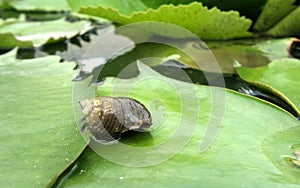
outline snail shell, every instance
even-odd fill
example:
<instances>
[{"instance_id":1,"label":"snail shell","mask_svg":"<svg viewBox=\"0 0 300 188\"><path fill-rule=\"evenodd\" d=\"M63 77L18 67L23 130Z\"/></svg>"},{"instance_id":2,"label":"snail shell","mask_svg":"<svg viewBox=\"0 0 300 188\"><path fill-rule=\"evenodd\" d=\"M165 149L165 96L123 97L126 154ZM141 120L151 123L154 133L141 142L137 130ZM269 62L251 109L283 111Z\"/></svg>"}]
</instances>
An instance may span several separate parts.
<instances>
[{"instance_id":1,"label":"snail shell","mask_svg":"<svg viewBox=\"0 0 300 188\"><path fill-rule=\"evenodd\" d=\"M91 136L95 141L113 141L120 138L121 134L129 130L134 130L148 128L152 125L151 115L144 105L137 101L133 99L124 97L96 97L98 98L88 99L79 102L81 106L83 113L85 117L83 118L86 124L82 127L84 128L88 123L88 129L90 130Z\"/></svg>"}]
</instances>

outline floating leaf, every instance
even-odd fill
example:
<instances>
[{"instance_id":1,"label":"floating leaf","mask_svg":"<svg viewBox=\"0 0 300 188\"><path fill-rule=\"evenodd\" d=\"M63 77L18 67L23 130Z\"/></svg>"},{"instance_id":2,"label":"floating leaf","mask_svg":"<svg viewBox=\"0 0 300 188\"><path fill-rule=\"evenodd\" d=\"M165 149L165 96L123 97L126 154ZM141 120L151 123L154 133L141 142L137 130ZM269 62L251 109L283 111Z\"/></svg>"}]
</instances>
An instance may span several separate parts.
<instances>
[{"instance_id":1,"label":"floating leaf","mask_svg":"<svg viewBox=\"0 0 300 188\"><path fill-rule=\"evenodd\" d=\"M300 24L299 26L300 20L300 7L298 7L289 14L283 19L275 26L269 30L267 32L268 35L279 37L294 36L300 36Z\"/></svg>"},{"instance_id":2,"label":"floating leaf","mask_svg":"<svg viewBox=\"0 0 300 188\"><path fill-rule=\"evenodd\" d=\"M126 0L116 2L114 1L107 1L102 4L102 2L96 3L97 7L93 6L95 3L90 4L92 7L81 7L80 12L86 14L105 18L120 24L128 24L143 21L155 21L166 22L178 25L184 27L197 35L203 39L225 39L247 37L252 36L248 31L251 24L251 20L239 16L239 13L234 11L223 12L216 8L209 9L201 4L202 3L195 2L188 5L180 5L176 6L172 4L160 6L158 9L151 9L144 10L144 8L138 7L133 7L129 6L129 2ZM176 34L168 32L163 34L172 37L176 36ZM126 12L120 8L121 4L125 7ZM83 5L87 6L89 3L83 3ZM76 5L77 9L80 5Z\"/></svg>"},{"instance_id":3,"label":"floating leaf","mask_svg":"<svg viewBox=\"0 0 300 188\"><path fill-rule=\"evenodd\" d=\"M28 0L24 1L16 0L2 0L4 1L9 5L16 9L16 10L29 11L65 11L70 9L66 0L52 0L46 3L44 1L38 0Z\"/></svg>"},{"instance_id":4,"label":"floating leaf","mask_svg":"<svg viewBox=\"0 0 300 188\"><path fill-rule=\"evenodd\" d=\"M79 0L68 0L68 2L73 11L79 11L81 6L96 6L111 7L112 9L116 9L120 11L121 14L124 14L128 16L132 14L137 11L146 11L148 7L143 4L140 0L131 1L129 0L112 0L108 1L106 0L83 0L85 1Z\"/></svg>"},{"instance_id":5,"label":"floating leaf","mask_svg":"<svg viewBox=\"0 0 300 188\"><path fill-rule=\"evenodd\" d=\"M43 187L58 173L68 166L79 154L85 148L85 143L77 129L73 115L72 104L72 84L71 80L74 75L72 69L74 65L70 63L59 64L59 56L50 56L41 58L26 60L19 60L15 59L17 49L0 56L0 111L2 117L0 121L0 135L2 143L1 147L0 162L1 167L0 178L1 184L11 187Z\"/></svg>"},{"instance_id":6,"label":"floating leaf","mask_svg":"<svg viewBox=\"0 0 300 188\"><path fill-rule=\"evenodd\" d=\"M297 6L293 4L296 1L294 0L284 0L286 1L278 0L268 0L263 10L258 19L255 23L253 28L259 31L264 31L274 26L278 23L286 16L292 12Z\"/></svg>"},{"instance_id":7,"label":"floating leaf","mask_svg":"<svg viewBox=\"0 0 300 188\"><path fill-rule=\"evenodd\" d=\"M263 31L265 35L269 35L277 37L299 36L300 28L299 24L300 20L300 8L297 3L297 0L288 0L284 1L276 0L269 0L263 10L257 21L254 26L254 29L259 31Z\"/></svg>"},{"instance_id":8,"label":"floating leaf","mask_svg":"<svg viewBox=\"0 0 300 188\"><path fill-rule=\"evenodd\" d=\"M51 43L57 41L73 37L78 34L82 34L86 32L92 28L90 22L86 21L81 21L73 23L68 22L63 19L56 20L52 21L38 22L28 22L23 19L15 20L8 19L10 20L0 20L0 38L1 42L0 44L0 48L11 48L17 46L24 47L28 47L32 46L37 47L47 43Z\"/></svg>"},{"instance_id":9,"label":"floating leaf","mask_svg":"<svg viewBox=\"0 0 300 188\"><path fill-rule=\"evenodd\" d=\"M276 59L287 58L288 58L289 55L286 49L288 44L290 40L290 38L285 38L283 39L273 39L257 42L259 43L254 46L257 48L262 52L264 56L269 57L267 58L271 61ZM247 66L246 64L245 66Z\"/></svg>"},{"instance_id":10,"label":"floating leaf","mask_svg":"<svg viewBox=\"0 0 300 188\"><path fill-rule=\"evenodd\" d=\"M300 99L299 95L300 91L300 73L299 75L300 67L300 60L295 59L291 59L285 58L287 59L281 59L272 61L269 65L261 67L256 68L238 67L237 71L241 77L245 80L259 85L273 92L278 95L282 98L294 108L300 116Z\"/></svg>"},{"instance_id":11,"label":"floating leaf","mask_svg":"<svg viewBox=\"0 0 300 188\"><path fill-rule=\"evenodd\" d=\"M300 174L299 172L300 168L292 163L291 159L296 159L296 156L294 155L294 151L300 149L300 128L298 125L297 127L291 128L284 131L271 136L266 139L263 143L262 148L263 146L263 151L266 155L273 163L276 167L282 171L284 176L283 178L295 184L299 185L300 183Z\"/></svg>"},{"instance_id":12,"label":"floating leaf","mask_svg":"<svg viewBox=\"0 0 300 188\"><path fill-rule=\"evenodd\" d=\"M223 11L228 11L233 10L237 11L242 15L255 21L261 10L261 8L265 3L266 0L239 0L241 1L224 0L220 1L220 0L172 0L140 0L130 1L122 0L114 1L89 0L85 1L81 0L67 0L74 11L78 11L81 6L103 6L112 7L118 9L122 12L127 12L126 10L130 10L128 12L131 13L138 11L144 11L148 8L156 9L163 5L172 4L176 6L182 4L180 5L185 5L189 4L193 2L201 2L205 6L211 8L216 7ZM129 14L125 14L129 16Z\"/></svg>"},{"instance_id":13,"label":"floating leaf","mask_svg":"<svg viewBox=\"0 0 300 188\"><path fill-rule=\"evenodd\" d=\"M98 87L97 94L103 96L129 96L143 102L152 113L156 129L149 134L145 133L136 133L122 138L120 142L132 148L127 152L122 152L120 144L103 147L103 149L111 149L113 155L106 160L89 148L78 160L78 168L66 183L65 187L79 186L84 187L96 187L100 185L104 187L135 187L139 186L172 187L196 187L215 186L230 187L246 185L250 186L275 187L280 186L293 187L295 182L285 178L284 170L288 170L286 166L279 168L262 152L262 144L266 138L280 132L300 125L299 121L281 109L257 99L219 88L204 87L172 80L162 76L142 64L139 64L140 75L136 78L130 79L107 78L103 85ZM201 153L200 148L210 121L217 121L222 120L219 134L216 137L215 141L208 149ZM173 157L159 164L152 166L148 166L153 160L159 159L183 141L190 127L195 122L197 126L195 132L192 131L191 138L182 150L178 150ZM174 144L167 149L159 148L152 152L142 155L139 150L151 147L159 147L173 138ZM226 97L225 113L223 117L212 113L213 106L222 109L222 97L225 93ZM148 167L140 168L120 165L119 161L109 162L118 156L120 161L132 163L141 163ZM212 96L217 93L219 94L219 101L213 101ZM178 129L185 129L180 131L183 134L172 137ZM183 128L179 126L182 121ZM161 99L159 103L156 99Z\"/></svg>"}]
</instances>

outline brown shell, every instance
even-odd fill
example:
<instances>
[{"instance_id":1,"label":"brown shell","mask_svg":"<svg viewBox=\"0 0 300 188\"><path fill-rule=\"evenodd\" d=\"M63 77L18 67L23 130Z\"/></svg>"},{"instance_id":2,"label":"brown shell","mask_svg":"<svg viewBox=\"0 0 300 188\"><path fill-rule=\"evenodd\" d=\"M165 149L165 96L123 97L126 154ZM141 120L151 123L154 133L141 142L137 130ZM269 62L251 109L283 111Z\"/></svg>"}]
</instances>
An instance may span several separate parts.
<instances>
[{"instance_id":1,"label":"brown shell","mask_svg":"<svg viewBox=\"0 0 300 188\"><path fill-rule=\"evenodd\" d=\"M149 112L144 105L134 99L122 97L98 97L91 99L87 99L80 102L83 114L85 115L85 120L89 125L89 129L92 137L97 141L111 141L120 138L121 134L129 130L134 130L138 129L149 128L152 123L151 116Z\"/></svg>"}]
</instances>

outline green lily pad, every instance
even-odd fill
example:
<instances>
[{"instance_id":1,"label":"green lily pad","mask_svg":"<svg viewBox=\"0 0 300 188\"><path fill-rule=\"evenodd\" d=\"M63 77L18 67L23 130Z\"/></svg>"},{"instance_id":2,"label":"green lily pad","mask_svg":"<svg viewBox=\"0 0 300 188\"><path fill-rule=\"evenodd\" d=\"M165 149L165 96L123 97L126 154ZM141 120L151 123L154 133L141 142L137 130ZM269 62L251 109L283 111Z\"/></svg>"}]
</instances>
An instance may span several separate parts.
<instances>
[{"instance_id":1,"label":"green lily pad","mask_svg":"<svg viewBox=\"0 0 300 188\"><path fill-rule=\"evenodd\" d=\"M16 54L16 49L0 56L0 111L2 117L0 121L1 146L0 163L1 166L0 179L1 184L10 187L44 187L56 174L60 172L76 159L76 158L85 147L85 143L77 129L73 115L72 104L72 84L71 80L74 75L72 69L75 64L69 63L59 64L60 57L55 56L26 60L18 60L15 58Z\"/></svg>"},{"instance_id":2,"label":"green lily pad","mask_svg":"<svg viewBox=\"0 0 300 188\"><path fill-rule=\"evenodd\" d=\"M289 56L289 55L286 49L289 42L290 42L290 38L285 38L281 39L275 39L265 40L258 42L259 43L255 45L256 48L262 52L264 56L268 57L269 61L276 60L274 59L288 58ZM246 64L245 66L247 66Z\"/></svg>"},{"instance_id":3,"label":"green lily pad","mask_svg":"<svg viewBox=\"0 0 300 188\"><path fill-rule=\"evenodd\" d=\"M272 61L269 65L257 68L237 67L237 71L241 78L245 80L255 84L261 87L265 87L267 89L271 91L279 96L292 106L298 113L300 116L300 99L299 95L300 91L300 77L299 73L300 69L300 61L296 59L291 59L285 58L287 59L281 59Z\"/></svg>"},{"instance_id":4,"label":"green lily pad","mask_svg":"<svg viewBox=\"0 0 300 188\"><path fill-rule=\"evenodd\" d=\"M4 0L7 4L11 6L17 10L28 11L65 11L70 10L70 8L66 0L53 0L46 3L42 1L38 0L30 0L22 1L8 0Z\"/></svg>"},{"instance_id":5,"label":"green lily pad","mask_svg":"<svg viewBox=\"0 0 300 188\"><path fill-rule=\"evenodd\" d=\"M242 15L252 20L256 20L261 10L261 8L265 3L266 0L242 0L238 1L225 0L221 1L217 0L154 0L148 1L150 0L122 1L105 1L89 0L85 1L79 0L67 0L74 11L78 11L81 6L110 6L117 9L120 9L120 12L127 12L128 9L130 14L134 11L144 11L148 8L156 9L163 5L168 4L172 4L176 6L182 4L180 5L185 5L189 4L193 2L201 2L205 6L211 8L216 7L223 11L228 11L233 10L237 11Z\"/></svg>"},{"instance_id":6,"label":"green lily pad","mask_svg":"<svg viewBox=\"0 0 300 188\"><path fill-rule=\"evenodd\" d=\"M300 18L300 9L298 5L296 0L288 0L284 1L276 0L269 0L265 6L261 14L256 22L254 26L254 29L265 32L264 34L276 37L278 37L299 36L300 28L299 24Z\"/></svg>"},{"instance_id":7,"label":"green lily pad","mask_svg":"<svg viewBox=\"0 0 300 188\"><path fill-rule=\"evenodd\" d=\"M129 15L135 12L136 11L146 11L148 7L145 5L139 0L134 1L122 0L113 0L109 1L103 0L88 0L84 1L80 0L68 0L68 2L73 11L79 11L81 7L86 6L84 7L93 6L93 7L98 6L111 7L111 8L119 10L121 14ZM150 4L152 4L151 1Z\"/></svg>"},{"instance_id":8,"label":"green lily pad","mask_svg":"<svg viewBox=\"0 0 300 188\"><path fill-rule=\"evenodd\" d=\"M254 25L254 29L258 30L259 31L265 31L268 29L269 29L279 23L282 19L293 11L298 6L294 5L295 0L284 0L286 1L278 0L268 0L262 12L257 20Z\"/></svg>"},{"instance_id":9,"label":"green lily pad","mask_svg":"<svg viewBox=\"0 0 300 188\"><path fill-rule=\"evenodd\" d=\"M33 47L31 46L37 47L47 43L51 43L68 38L72 38L78 34L82 34L86 32L92 28L91 23L87 21L81 21L72 23L68 22L63 19L56 20L52 21L34 22L30 22L26 21L22 18L18 19L19 20L14 19L4 20L0 20L0 38L1 42L0 44L0 48L11 48L16 46L23 47Z\"/></svg>"},{"instance_id":10,"label":"green lily pad","mask_svg":"<svg viewBox=\"0 0 300 188\"><path fill-rule=\"evenodd\" d=\"M251 34L248 30L252 22L244 17L240 17L238 12L234 11L223 12L216 8L209 9L197 1L187 5L180 5L176 6L172 4L163 5L156 9L152 9L141 5L137 7L131 6L131 1L123 0L117 3L114 1L107 1L104 3L100 2L96 3L93 0L88 3L77 1L76 6L72 6L73 3L69 2L71 7L76 7L75 10L82 6L79 12L108 19L112 21L123 25L133 23L144 21L155 21L172 23L185 28L194 33L202 39L225 39L247 37L251 36ZM160 34L171 37L177 37L178 33L163 33L163 27ZM122 8L126 6L126 10Z\"/></svg>"},{"instance_id":11,"label":"green lily pad","mask_svg":"<svg viewBox=\"0 0 300 188\"><path fill-rule=\"evenodd\" d=\"M285 17L275 26L269 30L267 32L268 35L279 37L294 36L300 36L299 34L300 32L300 27L299 22L300 24L300 7L298 7Z\"/></svg>"},{"instance_id":12,"label":"green lily pad","mask_svg":"<svg viewBox=\"0 0 300 188\"><path fill-rule=\"evenodd\" d=\"M291 159L296 159L296 156L294 155L294 151L298 149L299 151L300 147L300 127L295 127L286 130L282 132L271 136L264 141L263 146L263 151L274 164L278 168L283 172L284 176L284 178L288 179L289 181L299 185L300 183L300 172L299 174L300 167L299 167L295 165L291 162Z\"/></svg>"},{"instance_id":13,"label":"green lily pad","mask_svg":"<svg viewBox=\"0 0 300 188\"><path fill-rule=\"evenodd\" d=\"M275 187L279 186L296 187L290 179L286 178L282 170L288 170L286 165L279 169L262 150L262 144L266 138L280 132L300 125L299 121L286 112L275 106L255 98L220 88L201 86L177 81L164 77L142 64L138 64L140 74L138 78L129 79L107 78L103 85L97 87L97 95L104 96L129 96L142 102L152 112L155 130L149 133L138 133L125 136L120 140L121 144L106 146L98 146L102 149L96 151L102 155L100 156L90 149L84 152L77 162L78 168L66 183L65 187L79 186L84 187L130 187L152 186L159 187L197 187L218 186L227 187L244 186ZM221 119L219 133L210 135L215 137L215 141L205 150L200 149L206 138L205 132ZM173 157L151 166L153 161L162 158L184 141L188 141L183 148L174 153ZM174 143L167 148L161 148L162 145L167 144L170 139ZM148 153L139 152L152 147L157 149ZM213 113L214 106L221 111L217 114ZM215 93L219 96L217 101L212 100ZM138 164L145 167L132 167ZM131 148L124 152L126 146ZM193 124L197 126L191 130ZM190 139L186 140L187 133ZM126 166L120 165L126 162ZM226 99L222 102L224 95ZM299 177L292 174L290 176Z\"/></svg>"},{"instance_id":14,"label":"green lily pad","mask_svg":"<svg viewBox=\"0 0 300 188\"><path fill-rule=\"evenodd\" d=\"M150 1L144 0L140 0L143 4L150 8L155 9L159 8L161 5L168 4L178 5L183 4L189 4L193 2L195 2L195 0L154 0ZM199 0L198 1L199 3Z\"/></svg>"}]
</instances>

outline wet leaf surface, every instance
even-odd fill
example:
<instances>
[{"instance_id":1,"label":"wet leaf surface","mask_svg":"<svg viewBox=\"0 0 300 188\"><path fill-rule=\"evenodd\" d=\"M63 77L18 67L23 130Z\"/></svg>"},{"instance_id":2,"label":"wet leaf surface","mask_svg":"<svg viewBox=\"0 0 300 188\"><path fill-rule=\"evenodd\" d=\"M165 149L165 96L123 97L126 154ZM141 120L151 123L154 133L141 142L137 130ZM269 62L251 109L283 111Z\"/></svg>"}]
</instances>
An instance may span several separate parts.
<instances>
[{"instance_id":1,"label":"wet leaf surface","mask_svg":"<svg viewBox=\"0 0 300 188\"><path fill-rule=\"evenodd\" d=\"M283 1L279 0L268 0L261 13L257 21L256 21L254 25L254 29L261 31L264 31L274 26L279 22L286 16L292 12L298 6L294 5L295 0L287 0Z\"/></svg>"},{"instance_id":2,"label":"wet leaf surface","mask_svg":"<svg viewBox=\"0 0 300 188\"><path fill-rule=\"evenodd\" d=\"M70 8L66 0L54 0L48 1L46 4L44 1L36 0L17 1L8 1L4 0L4 1L17 10L22 11L65 11L70 10Z\"/></svg>"},{"instance_id":3,"label":"wet leaf surface","mask_svg":"<svg viewBox=\"0 0 300 188\"><path fill-rule=\"evenodd\" d=\"M175 81L160 75L143 64L139 64L140 74L138 78L123 80L108 77L102 86L98 86L97 94L101 96L127 96L137 99L149 108L157 127L150 134L144 133L136 133L124 137L120 140L123 144L131 146L131 150L124 152L122 146L114 145L100 148L111 151L111 158L103 158L90 149L83 154L78 161L78 168L66 183L65 187L96 187L100 185L104 187L115 186L119 187L138 186L156 186L160 187L169 186L204 186L208 185L223 186L263 186L270 187L275 186L296 187L295 182L286 176L285 171L289 171L292 166L284 165L279 167L263 151L262 145L268 137L299 126L299 121L281 109L257 99L227 90L196 85ZM154 166L148 166L154 160L165 155L169 150L159 148L153 153L146 155L140 152L139 148L155 146L162 144L173 138L175 146L180 145L186 134L174 136L177 129L181 129L179 125L181 121L187 132L195 118L197 123L195 131L188 143L170 159ZM221 120L220 130L211 146L202 152L200 152L202 142L205 138L205 132L212 121L217 119ZM216 93L220 96L226 95L225 116L217 116L211 112L214 106L222 110L223 102L213 100L212 96ZM119 165L124 161L130 164L144 164L149 167L131 167ZM158 107L152 100L158 98L162 100L157 104L165 107ZM273 153L272 157L280 157L281 153ZM199 105L199 108L193 108L194 105ZM290 174L290 178L298 175ZM282 163L289 163L282 159ZM180 111L185 107L185 112ZM178 87L182 89L176 91ZM158 109L162 110L160 114ZM111 150L107 147L114 148Z\"/></svg>"},{"instance_id":4,"label":"wet leaf surface","mask_svg":"<svg viewBox=\"0 0 300 188\"><path fill-rule=\"evenodd\" d=\"M241 77L245 80L261 86L262 87L273 92L289 103L298 113L299 116L300 112L299 113L300 106L300 99L299 95L300 91L300 83L299 81L300 77L299 73L300 69L300 61L296 59L291 59L285 58L287 59L280 59L272 61L269 65L261 67L254 68L240 67L237 68L237 71Z\"/></svg>"},{"instance_id":5,"label":"wet leaf surface","mask_svg":"<svg viewBox=\"0 0 300 188\"><path fill-rule=\"evenodd\" d=\"M149 9L146 7L140 8L143 6L136 7L132 7L129 0L124 0L117 3L114 1L104 2L106 3L92 1L88 2L76 1L76 3L70 3L72 8L76 10L81 6L83 6L80 11L80 13L96 16L108 19L119 24L128 24L143 21L158 21L172 23L184 27L203 39L225 39L247 37L251 36L248 30L252 22L244 17L240 17L238 12L233 11L223 12L216 8L209 9L200 3L196 2L186 5L181 5L175 6L171 4L169 5L163 5L156 9ZM126 13L120 9L120 4L127 5ZM160 34L173 37L172 33L164 33L163 28ZM74 6L71 4L77 4Z\"/></svg>"},{"instance_id":6,"label":"wet leaf surface","mask_svg":"<svg viewBox=\"0 0 300 188\"><path fill-rule=\"evenodd\" d=\"M1 42L0 44L0 48L12 48L16 46L23 47L38 47L47 43L51 43L68 38L72 38L78 34L82 34L86 32L92 28L92 27L89 21L81 21L73 23L67 22L64 18L52 21L31 22L25 21L22 17L18 19L14 19L2 20L0 22L0 38Z\"/></svg>"},{"instance_id":7,"label":"wet leaf surface","mask_svg":"<svg viewBox=\"0 0 300 188\"><path fill-rule=\"evenodd\" d=\"M2 169L0 173L0 182L4 185L10 187L43 187L58 173L68 166L84 148L85 143L77 129L73 115L72 104L72 84L71 80L74 75L72 69L75 64L69 63L59 64L59 56L50 56L43 58L39 58L28 60L15 60L16 50L10 52L0 56L0 111L2 117L0 121L1 146L0 163Z\"/></svg>"}]
</instances>

